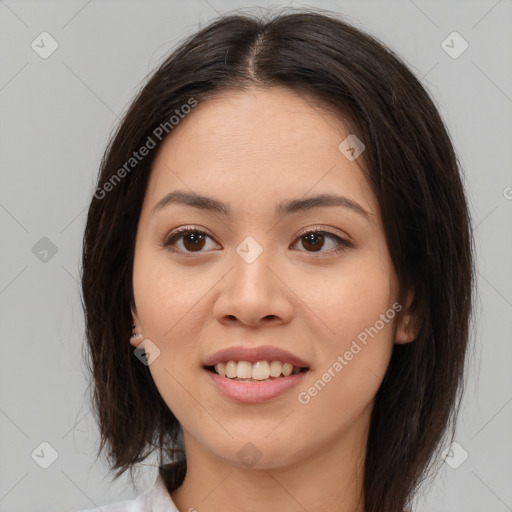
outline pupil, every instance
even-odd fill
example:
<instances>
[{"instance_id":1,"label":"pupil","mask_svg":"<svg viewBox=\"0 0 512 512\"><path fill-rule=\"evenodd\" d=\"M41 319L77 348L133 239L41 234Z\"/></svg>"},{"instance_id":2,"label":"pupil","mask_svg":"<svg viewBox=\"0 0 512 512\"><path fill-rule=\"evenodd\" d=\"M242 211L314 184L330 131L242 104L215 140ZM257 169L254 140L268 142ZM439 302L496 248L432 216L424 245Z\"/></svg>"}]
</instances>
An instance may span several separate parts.
<instances>
[{"instance_id":1,"label":"pupil","mask_svg":"<svg viewBox=\"0 0 512 512\"><path fill-rule=\"evenodd\" d=\"M185 235L184 244L188 251L190 248L195 249L199 248L200 250L202 247L201 243L202 241L204 246L204 239L203 235L195 233L191 233L186 236ZM187 246L187 242L188 243L192 244L189 246Z\"/></svg>"},{"instance_id":2,"label":"pupil","mask_svg":"<svg viewBox=\"0 0 512 512\"><path fill-rule=\"evenodd\" d=\"M319 244L313 240L317 238L315 237L319 237L323 243L323 235L316 233L311 233L307 235L304 238L307 244L311 244L313 246L313 250L317 250L320 249L323 244Z\"/></svg>"}]
</instances>

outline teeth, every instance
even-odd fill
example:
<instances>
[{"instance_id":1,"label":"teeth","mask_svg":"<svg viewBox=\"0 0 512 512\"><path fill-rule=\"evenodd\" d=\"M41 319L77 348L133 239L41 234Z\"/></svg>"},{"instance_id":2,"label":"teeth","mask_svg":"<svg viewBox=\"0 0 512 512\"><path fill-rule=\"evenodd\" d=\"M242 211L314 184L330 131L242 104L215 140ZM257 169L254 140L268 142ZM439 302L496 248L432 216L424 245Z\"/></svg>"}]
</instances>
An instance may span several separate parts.
<instances>
[{"instance_id":1,"label":"teeth","mask_svg":"<svg viewBox=\"0 0 512 512\"><path fill-rule=\"evenodd\" d=\"M231 378L236 378L237 374L237 363L233 361L230 361L226 363L225 370L226 377Z\"/></svg>"},{"instance_id":2,"label":"teeth","mask_svg":"<svg viewBox=\"0 0 512 512\"><path fill-rule=\"evenodd\" d=\"M220 376L232 379L239 379L266 380L270 378L277 378L281 376L289 376L300 372L300 368L296 367L289 363L283 363L279 361L259 361L253 364L247 361L235 361L231 360L225 363L219 363L215 365L215 370Z\"/></svg>"},{"instance_id":3,"label":"teeth","mask_svg":"<svg viewBox=\"0 0 512 512\"><path fill-rule=\"evenodd\" d=\"M236 373L236 377L243 379L253 378L253 365L250 363L246 361L239 361L237 366Z\"/></svg>"},{"instance_id":4,"label":"teeth","mask_svg":"<svg viewBox=\"0 0 512 512\"><path fill-rule=\"evenodd\" d=\"M282 363L279 361L272 361L270 365L269 371L271 376L275 378L279 377L281 375Z\"/></svg>"}]
</instances>

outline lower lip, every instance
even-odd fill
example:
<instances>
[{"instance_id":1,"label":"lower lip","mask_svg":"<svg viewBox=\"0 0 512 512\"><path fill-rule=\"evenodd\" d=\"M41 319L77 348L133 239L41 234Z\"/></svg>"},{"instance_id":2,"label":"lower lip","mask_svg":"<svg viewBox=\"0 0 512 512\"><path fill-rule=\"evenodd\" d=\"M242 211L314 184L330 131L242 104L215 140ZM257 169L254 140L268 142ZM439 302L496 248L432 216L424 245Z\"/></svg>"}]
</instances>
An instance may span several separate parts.
<instances>
[{"instance_id":1,"label":"lower lip","mask_svg":"<svg viewBox=\"0 0 512 512\"><path fill-rule=\"evenodd\" d=\"M235 381L208 370L204 369L213 383L219 391L229 398L240 403L259 403L267 401L276 397L284 393L299 384L308 372L310 370L301 372L285 377L259 382L249 382Z\"/></svg>"}]
</instances>

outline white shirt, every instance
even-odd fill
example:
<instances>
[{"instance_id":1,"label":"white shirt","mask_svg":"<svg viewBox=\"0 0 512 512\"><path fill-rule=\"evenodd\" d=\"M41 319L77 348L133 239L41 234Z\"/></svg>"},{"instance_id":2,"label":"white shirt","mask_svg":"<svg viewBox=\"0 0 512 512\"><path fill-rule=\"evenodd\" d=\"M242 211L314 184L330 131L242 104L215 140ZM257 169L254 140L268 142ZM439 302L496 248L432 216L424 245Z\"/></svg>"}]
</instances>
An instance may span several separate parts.
<instances>
[{"instance_id":1,"label":"white shirt","mask_svg":"<svg viewBox=\"0 0 512 512\"><path fill-rule=\"evenodd\" d=\"M151 489L131 500L127 500L106 505L99 508L84 510L80 512L179 512L171 497L161 476L159 474Z\"/></svg>"}]
</instances>

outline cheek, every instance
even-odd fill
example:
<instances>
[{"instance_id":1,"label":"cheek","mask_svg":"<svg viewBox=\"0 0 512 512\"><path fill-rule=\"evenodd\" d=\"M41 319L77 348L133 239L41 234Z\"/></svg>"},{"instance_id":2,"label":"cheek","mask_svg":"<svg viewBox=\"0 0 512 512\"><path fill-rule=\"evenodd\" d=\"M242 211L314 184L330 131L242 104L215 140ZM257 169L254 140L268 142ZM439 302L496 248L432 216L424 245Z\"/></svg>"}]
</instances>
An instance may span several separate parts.
<instances>
[{"instance_id":1,"label":"cheek","mask_svg":"<svg viewBox=\"0 0 512 512\"><path fill-rule=\"evenodd\" d=\"M310 317L317 328L312 329L312 340L316 346L318 366L315 370L317 382L306 394L304 401L311 399L312 407L324 407L323 414L337 415L336 409L329 412L328 403L334 403L347 408L347 413L357 413L372 400L379 387L388 365L392 352L397 311L394 307L397 284L394 272L389 260L384 257L386 253L377 250L354 253L346 258L336 272L330 272L329 279L321 280L314 294L309 292L307 304L316 314ZM312 281L301 281L301 293L312 289Z\"/></svg>"},{"instance_id":2,"label":"cheek","mask_svg":"<svg viewBox=\"0 0 512 512\"><path fill-rule=\"evenodd\" d=\"M190 267L176 267L161 254L157 256L141 252L140 258L134 263L134 291L137 302L137 309L144 327L144 334L155 339L168 344L170 340L175 340L177 344L187 339L186 334L190 329L192 325L197 325L197 315L199 314L201 301L215 282L203 274L198 278L197 271Z\"/></svg>"},{"instance_id":3,"label":"cheek","mask_svg":"<svg viewBox=\"0 0 512 512\"><path fill-rule=\"evenodd\" d=\"M158 347L160 354L149 367L153 379L163 399L182 424L190 416L191 400L190 394L185 391L191 387L191 378L197 375L199 356L197 350L200 334L200 326L205 322L202 301L218 279L218 275L209 277L203 273L199 277L197 270L192 267L176 267L164 255L141 251L134 263L134 289L137 305L137 309L143 328L144 336L149 339ZM197 388L193 393L194 398L200 401L202 390ZM195 414L200 415L202 410L197 410Z\"/></svg>"},{"instance_id":4,"label":"cheek","mask_svg":"<svg viewBox=\"0 0 512 512\"><path fill-rule=\"evenodd\" d=\"M301 279L296 280L294 290L306 306L303 310L311 322L315 323L315 331L318 335L318 342L327 343L324 348L331 347L342 349L366 329L374 325L381 315L386 313L394 302L397 289L395 276L392 267L382 251L376 250L355 251L347 255L336 268L325 269L301 276ZM384 334L389 338L392 321L383 326L379 325Z\"/></svg>"},{"instance_id":5,"label":"cheek","mask_svg":"<svg viewBox=\"0 0 512 512\"><path fill-rule=\"evenodd\" d=\"M141 252L134 264L134 290L138 314L142 324L144 337L150 339L160 350L159 356L149 366L150 373L164 401L181 423L188 417L187 412L190 407L190 395L185 391L189 388L192 372L197 370L197 359L192 357L191 343L198 341L194 334L199 322L197 316L201 297L206 292L200 287L204 280L191 278L186 272L176 270L164 256ZM201 399L195 395L196 399Z\"/></svg>"},{"instance_id":6,"label":"cheek","mask_svg":"<svg viewBox=\"0 0 512 512\"><path fill-rule=\"evenodd\" d=\"M393 287L385 273L368 271L363 273L354 273L339 277L336 283L331 283L327 296L322 297L322 306L318 310L318 315L328 327L323 329L324 334L314 335L312 341L316 343L318 364L315 368L314 378L309 381L307 386L299 390L298 401L311 418L322 417L324 424L335 430L341 425L347 426L353 423L372 402L379 388L389 363L392 352L397 311L393 306Z\"/></svg>"}]
</instances>

